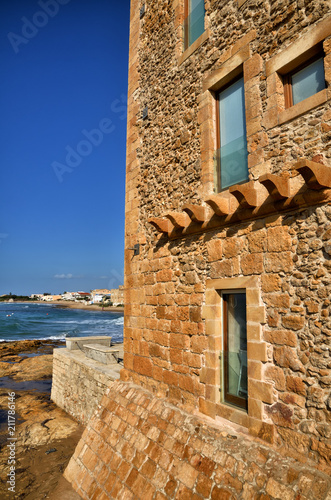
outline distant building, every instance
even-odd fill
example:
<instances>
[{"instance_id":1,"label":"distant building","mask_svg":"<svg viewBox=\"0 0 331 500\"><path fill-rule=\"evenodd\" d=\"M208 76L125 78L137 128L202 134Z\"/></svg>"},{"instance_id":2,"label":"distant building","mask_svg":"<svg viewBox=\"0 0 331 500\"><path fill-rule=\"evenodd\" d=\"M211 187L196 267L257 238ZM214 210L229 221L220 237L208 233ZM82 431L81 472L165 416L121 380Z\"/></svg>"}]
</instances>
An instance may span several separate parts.
<instances>
[{"instance_id":1,"label":"distant building","mask_svg":"<svg viewBox=\"0 0 331 500\"><path fill-rule=\"evenodd\" d=\"M61 296L63 300L67 300L70 301L75 300L75 299L77 295L77 293L75 292L66 292Z\"/></svg>"},{"instance_id":2,"label":"distant building","mask_svg":"<svg viewBox=\"0 0 331 500\"><path fill-rule=\"evenodd\" d=\"M123 305L124 303L124 287L120 285L118 289L112 289L111 292L111 301L114 306Z\"/></svg>"},{"instance_id":3,"label":"distant building","mask_svg":"<svg viewBox=\"0 0 331 500\"><path fill-rule=\"evenodd\" d=\"M43 296L42 299L43 300L48 302L60 300L62 299L62 296L60 295L45 295L47 296Z\"/></svg>"},{"instance_id":4,"label":"distant building","mask_svg":"<svg viewBox=\"0 0 331 500\"><path fill-rule=\"evenodd\" d=\"M107 289L94 289L96 290L91 290L90 294L91 296L91 304L99 303L102 302L103 299L110 299L111 295L111 291Z\"/></svg>"},{"instance_id":5,"label":"distant building","mask_svg":"<svg viewBox=\"0 0 331 500\"><path fill-rule=\"evenodd\" d=\"M79 299L84 299L88 301L91 299L91 294L86 292L77 292L76 296L76 300Z\"/></svg>"}]
</instances>

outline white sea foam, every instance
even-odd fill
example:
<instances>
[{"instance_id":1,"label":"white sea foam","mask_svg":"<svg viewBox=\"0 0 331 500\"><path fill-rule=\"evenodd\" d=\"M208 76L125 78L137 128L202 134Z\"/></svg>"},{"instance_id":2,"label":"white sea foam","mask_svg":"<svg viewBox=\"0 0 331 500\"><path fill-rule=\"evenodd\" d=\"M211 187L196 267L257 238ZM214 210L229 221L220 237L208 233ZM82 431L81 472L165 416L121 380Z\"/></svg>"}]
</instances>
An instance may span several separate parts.
<instances>
[{"instance_id":1,"label":"white sea foam","mask_svg":"<svg viewBox=\"0 0 331 500\"><path fill-rule=\"evenodd\" d=\"M48 320L46 319L47 324L54 324L63 325L63 327L65 327L69 325L75 325L78 327L86 325L90 326L91 325L91 321L87 320L81 320L83 321L75 320L55 320L57 321L52 320ZM115 318L117 319L105 320L99 320L93 321L93 325L96 326L103 328L103 327L116 326L121 326L125 323L124 322L123 318Z\"/></svg>"}]
</instances>

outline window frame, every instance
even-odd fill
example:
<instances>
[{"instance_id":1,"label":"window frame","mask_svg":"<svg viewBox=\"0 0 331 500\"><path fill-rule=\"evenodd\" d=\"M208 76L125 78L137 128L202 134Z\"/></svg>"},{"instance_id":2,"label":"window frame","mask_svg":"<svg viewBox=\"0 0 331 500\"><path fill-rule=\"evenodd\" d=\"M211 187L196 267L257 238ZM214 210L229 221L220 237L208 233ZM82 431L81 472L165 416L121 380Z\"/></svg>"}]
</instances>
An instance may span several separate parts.
<instances>
[{"instance_id":1,"label":"window frame","mask_svg":"<svg viewBox=\"0 0 331 500\"><path fill-rule=\"evenodd\" d=\"M214 97L216 108L216 152L220 150L221 146L220 121L220 109L219 97L221 93L230 87L237 82L242 79L244 83L244 75L242 69L237 75L232 78L229 82L215 91L214 92ZM228 190L230 186L222 187L221 178L221 160L216 157L215 162L215 193L219 193L223 191ZM244 124L245 128L246 148L247 155L246 159L247 173L247 178L242 181L234 183L237 184L242 184L248 182L249 178L248 163L247 134L247 121L246 117L245 96L245 89L243 94L244 100L243 104L244 106Z\"/></svg>"},{"instance_id":2,"label":"window frame","mask_svg":"<svg viewBox=\"0 0 331 500\"><path fill-rule=\"evenodd\" d=\"M264 366L268 361L268 348L263 336L263 329L267 322L266 308L261 298L261 286L257 275L226 278L206 279L205 303L202 313L202 317L205 322L205 333L208 339L208 344L205 351L205 364L200 373L199 379L204 390L199 398L199 411L214 419L223 418L246 428L256 436L256 426L269 427L267 423L263 422L264 404L270 405L274 402L273 395L273 383L265 378ZM221 381L223 376L219 357L222 352L222 292L230 293L243 290L246 294L246 319L247 353L248 411L224 402L220 396L222 389Z\"/></svg>"},{"instance_id":3,"label":"window frame","mask_svg":"<svg viewBox=\"0 0 331 500\"><path fill-rule=\"evenodd\" d=\"M267 109L265 112L265 128L268 130L294 120L312 110L323 105L329 101L329 96L331 81L327 71L325 71L326 88L288 108L285 108L285 100L283 84L283 78L286 74L291 72L314 55L320 52L325 51L324 64L331 53L328 40L331 35L331 15L329 15L312 27L308 27L305 33L287 46L278 52L265 62L265 74L267 82L268 93L267 102Z\"/></svg>"},{"instance_id":4,"label":"window frame","mask_svg":"<svg viewBox=\"0 0 331 500\"><path fill-rule=\"evenodd\" d=\"M184 0L184 14L183 29L184 33L183 42L184 43L183 48L183 52L185 52L203 35L205 31L205 27L204 26L204 31L201 33L197 39L190 43L189 42L189 30L187 26L185 29L185 24L187 19L190 14L189 4L190 0ZM205 4L204 6L204 23L205 21ZM204 5L204 0L202 0Z\"/></svg>"},{"instance_id":5,"label":"window frame","mask_svg":"<svg viewBox=\"0 0 331 500\"><path fill-rule=\"evenodd\" d=\"M247 344L247 299L246 290L242 289L234 289L230 290L221 290L222 308L222 335L223 339L222 343L221 368L221 402L227 405L233 405L237 408L244 411L248 412L248 391L247 394L247 398L243 398L239 396L236 396L227 392L228 382L229 382L228 375L228 355L227 357L228 349L228 304L224 297L226 296L240 294L245 295L245 299L246 309L245 313L246 323L246 346Z\"/></svg>"},{"instance_id":6,"label":"window frame","mask_svg":"<svg viewBox=\"0 0 331 500\"><path fill-rule=\"evenodd\" d=\"M326 88L325 76L325 72L324 61L325 55L323 49L319 46L314 47L314 52L318 52L311 56L311 51L310 51L307 59L303 62L284 75L283 76L284 97L285 101L285 110L295 105L293 103L293 98L292 77L297 73L314 62L320 59L323 59L324 75L324 80L325 86L323 90ZM301 102L307 99L303 99Z\"/></svg>"}]
</instances>

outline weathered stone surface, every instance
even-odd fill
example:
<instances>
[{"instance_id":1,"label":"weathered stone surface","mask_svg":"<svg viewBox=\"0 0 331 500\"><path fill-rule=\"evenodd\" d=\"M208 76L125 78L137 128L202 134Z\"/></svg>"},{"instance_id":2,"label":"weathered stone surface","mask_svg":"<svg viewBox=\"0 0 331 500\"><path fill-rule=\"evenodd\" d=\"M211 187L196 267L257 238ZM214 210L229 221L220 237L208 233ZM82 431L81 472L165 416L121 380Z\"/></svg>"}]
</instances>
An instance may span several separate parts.
<instances>
[{"instance_id":1,"label":"weathered stone surface","mask_svg":"<svg viewBox=\"0 0 331 500\"><path fill-rule=\"evenodd\" d=\"M122 378L184 405L208 411L246 425L250 433L296 452L297 440L303 439L302 454L325 466L325 449L320 444L312 451L309 447L316 430L310 423L325 421L325 410L330 409L328 352L330 332L330 233L331 216L329 188L321 189L293 168L299 162L316 162L315 176L330 169L330 133L331 118L326 90L322 91L324 97L309 108L306 103L285 111L282 74L291 67L292 59L302 61L302 52L319 43L324 44L326 79L329 85L330 45L330 16L328 2L249 2L244 0L225 2L206 2L205 34L183 53L183 2L160 1L157 7L147 0L144 18L139 18L140 3L132 0L130 53L126 223L126 249L143 240L138 257L125 256L125 357ZM248 364L251 378L248 415L227 406L222 414L219 398L219 353L222 349L222 290L245 288L252 277L256 281L247 288L247 318L249 342L259 342L258 365ZM248 155L249 181L235 188L237 200L228 188L219 193L215 182L217 162L214 93L228 85L243 67ZM166 225L159 233L147 222L150 217L164 222L165 213L179 213L186 204L201 207L200 214L185 229L178 218L177 227ZM209 489L208 495L227 495L226 488L234 495L235 486L216 484L223 491ZM291 429L282 427L287 411L293 411ZM256 494L249 483L240 494L253 498ZM196 495L184 483L178 495ZM141 112L148 104L149 120L141 120ZM299 425L307 420L312 431L304 432ZM275 403L280 405L273 415L274 423L268 411ZM259 181L261 177L272 182L266 187ZM320 442L325 442L327 433L321 430ZM262 495L267 496L266 479ZM279 428L293 433L277 433ZM207 315L198 313L202 306ZM270 482L269 491L277 488ZM122 495L130 493L123 488Z\"/></svg>"},{"instance_id":2,"label":"weathered stone surface","mask_svg":"<svg viewBox=\"0 0 331 500\"><path fill-rule=\"evenodd\" d=\"M270 416L275 424L282 427L286 427L293 428L294 426L292 420L293 414L293 410L286 405L282 403L278 402L267 408L267 412Z\"/></svg>"},{"instance_id":3,"label":"weathered stone surface","mask_svg":"<svg viewBox=\"0 0 331 500\"><path fill-rule=\"evenodd\" d=\"M290 368L294 371L304 371L302 363L300 362L294 349L286 346L281 347L274 347L274 358L277 365L286 368Z\"/></svg>"},{"instance_id":4,"label":"weathered stone surface","mask_svg":"<svg viewBox=\"0 0 331 500\"><path fill-rule=\"evenodd\" d=\"M300 316L293 315L283 316L282 322L283 326L292 330L300 330L304 325L304 317Z\"/></svg>"},{"instance_id":5,"label":"weathered stone surface","mask_svg":"<svg viewBox=\"0 0 331 500\"><path fill-rule=\"evenodd\" d=\"M292 347L296 347L297 345L297 337L293 331L287 330L269 330L264 333L265 340L273 344L278 345L286 345Z\"/></svg>"},{"instance_id":6,"label":"weathered stone surface","mask_svg":"<svg viewBox=\"0 0 331 500\"><path fill-rule=\"evenodd\" d=\"M52 363L53 355L46 355L44 356L34 357L21 360L21 363L16 363L12 365L5 362L0 362L0 377L8 376L16 380L33 380L48 379L52 377Z\"/></svg>"},{"instance_id":7,"label":"weathered stone surface","mask_svg":"<svg viewBox=\"0 0 331 500\"><path fill-rule=\"evenodd\" d=\"M51 398L57 405L81 423L86 424L95 411L109 383L119 377L119 372L122 365L117 363L113 363L106 365L87 357L83 351L79 350L71 351L67 349L55 349L53 356L53 374ZM123 355L123 347L120 343L115 346L119 352L121 359Z\"/></svg>"},{"instance_id":8,"label":"weathered stone surface","mask_svg":"<svg viewBox=\"0 0 331 500\"><path fill-rule=\"evenodd\" d=\"M288 232L288 227L283 227L279 226L277 227L269 229L267 235L267 247L269 252L280 252L287 251L291 249L292 242L291 237Z\"/></svg>"},{"instance_id":9,"label":"weathered stone surface","mask_svg":"<svg viewBox=\"0 0 331 500\"><path fill-rule=\"evenodd\" d=\"M323 472L311 469L310 464L301 463L286 455L277 453L273 447L248 440L245 435L225 424L215 425L172 404L166 399L156 398L153 394L130 383L114 382L107 391L98 410L90 421L65 472L65 476L83 499L91 499L98 491L98 497L118 499L126 498L187 499L211 498L217 500L225 498L229 499L266 498L277 500L281 497L294 500L303 489L308 498L326 499L330 478ZM284 403L276 403L271 406L270 416L279 420L280 429L299 450L309 445L309 437L300 438L290 429L293 412ZM255 434L263 437L273 429L268 423L261 424L256 420Z\"/></svg>"},{"instance_id":10,"label":"weathered stone surface","mask_svg":"<svg viewBox=\"0 0 331 500\"><path fill-rule=\"evenodd\" d=\"M306 395L306 386L304 382L304 379L300 377L288 376L287 375L286 382L286 386L288 391L291 391L301 395L304 396Z\"/></svg>"},{"instance_id":11,"label":"weathered stone surface","mask_svg":"<svg viewBox=\"0 0 331 500\"><path fill-rule=\"evenodd\" d=\"M279 367L272 365L268 365L265 371L265 376L267 381L268 380L274 383L276 388L277 389L282 391L285 390L286 386L286 379L283 370Z\"/></svg>"}]
</instances>

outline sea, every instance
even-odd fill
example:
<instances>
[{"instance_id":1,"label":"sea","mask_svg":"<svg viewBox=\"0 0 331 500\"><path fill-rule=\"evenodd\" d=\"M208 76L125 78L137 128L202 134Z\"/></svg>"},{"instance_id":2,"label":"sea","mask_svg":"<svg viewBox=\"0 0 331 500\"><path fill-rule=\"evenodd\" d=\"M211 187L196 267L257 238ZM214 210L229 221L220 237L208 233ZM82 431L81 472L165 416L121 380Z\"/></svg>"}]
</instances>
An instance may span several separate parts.
<instances>
[{"instance_id":1,"label":"sea","mask_svg":"<svg viewBox=\"0 0 331 500\"><path fill-rule=\"evenodd\" d=\"M35 340L64 340L68 337L87 336L103 335L112 337L112 342L118 343L123 341L123 328L124 318L123 312L119 311L90 311L61 308L51 304L15 303L0 303L0 341Z\"/></svg>"}]
</instances>

